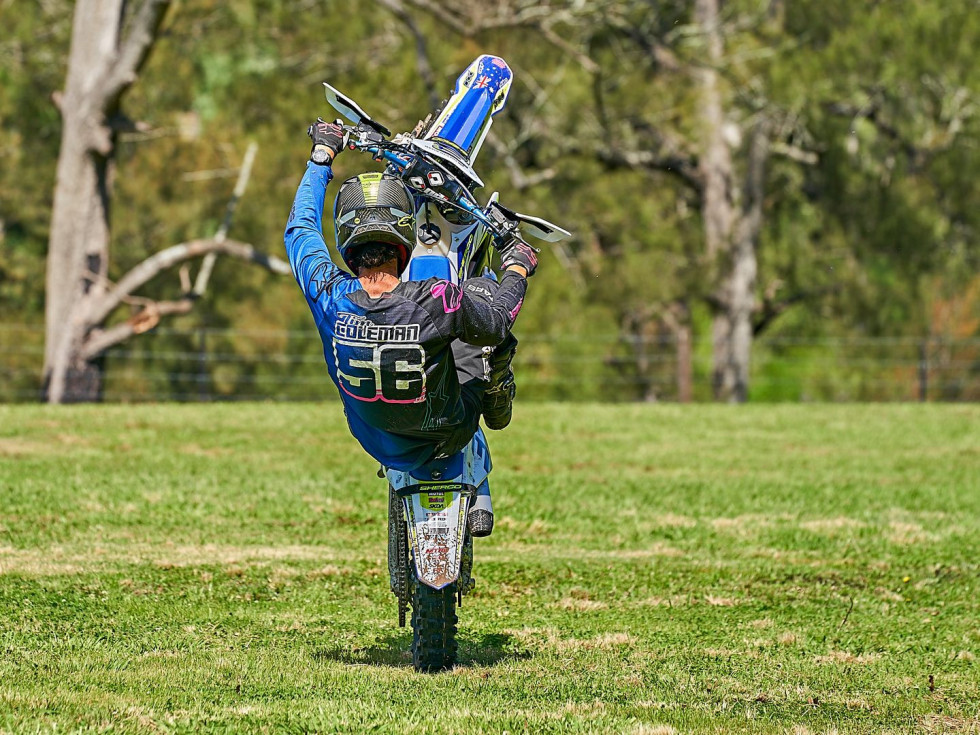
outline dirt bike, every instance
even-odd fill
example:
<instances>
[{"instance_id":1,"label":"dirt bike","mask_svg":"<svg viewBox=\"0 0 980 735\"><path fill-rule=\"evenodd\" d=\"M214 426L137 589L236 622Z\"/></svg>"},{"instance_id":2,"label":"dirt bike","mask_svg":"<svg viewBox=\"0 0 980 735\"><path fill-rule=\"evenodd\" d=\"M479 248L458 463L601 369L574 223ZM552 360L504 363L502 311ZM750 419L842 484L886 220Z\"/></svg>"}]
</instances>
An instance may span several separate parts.
<instances>
[{"instance_id":1,"label":"dirt bike","mask_svg":"<svg viewBox=\"0 0 980 735\"><path fill-rule=\"evenodd\" d=\"M499 57L484 55L477 58L458 78L452 96L433 114L420 123L413 132L391 136L390 130L369 116L356 102L324 82L326 100L351 124L342 123L347 147L370 154L375 160L387 163L387 173L400 177L415 197L418 238L402 280L421 280L436 277L457 283L469 277L493 275L490 267L492 248L504 249L528 235L544 241L558 241L571 233L545 220L513 211L500 204L496 191L483 206L472 192L484 184L472 166L496 114L504 107L513 77L508 65ZM456 662L457 606L473 587L473 531L470 527L470 510L492 511L488 478L492 467L486 439L481 428L462 451L449 457L438 458L409 473L383 467L378 474L389 483L388 563L391 589L398 601L399 626L405 627L409 606L413 631L412 658L415 669L428 672L449 668Z\"/></svg>"}]
</instances>

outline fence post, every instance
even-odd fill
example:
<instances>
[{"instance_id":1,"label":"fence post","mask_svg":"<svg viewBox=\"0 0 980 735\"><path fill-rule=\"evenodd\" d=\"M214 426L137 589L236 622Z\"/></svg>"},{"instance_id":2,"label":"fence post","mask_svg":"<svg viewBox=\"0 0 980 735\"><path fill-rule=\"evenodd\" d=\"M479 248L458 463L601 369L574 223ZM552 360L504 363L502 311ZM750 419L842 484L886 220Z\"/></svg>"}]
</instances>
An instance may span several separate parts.
<instances>
[{"instance_id":1,"label":"fence post","mask_svg":"<svg viewBox=\"0 0 980 735\"><path fill-rule=\"evenodd\" d=\"M678 402L683 403L691 403L693 391L691 329L687 323L680 325L676 333Z\"/></svg>"},{"instance_id":2,"label":"fence post","mask_svg":"<svg viewBox=\"0 0 980 735\"><path fill-rule=\"evenodd\" d=\"M207 387L207 361L206 338L206 329L202 324L198 331L199 341L198 358L197 381L198 385L199 401L203 402L207 402L210 398Z\"/></svg>"},{"instance_id":3,"label":"fence post","mask_svg":"<svg viewBox=\"0 0 980 735\"><path fill-rule=\"evenodd\" d=\"M926 338L919 344L918 381L919 402L926 402L928 399L928 338Z\"/></svg>"}]
</instances>

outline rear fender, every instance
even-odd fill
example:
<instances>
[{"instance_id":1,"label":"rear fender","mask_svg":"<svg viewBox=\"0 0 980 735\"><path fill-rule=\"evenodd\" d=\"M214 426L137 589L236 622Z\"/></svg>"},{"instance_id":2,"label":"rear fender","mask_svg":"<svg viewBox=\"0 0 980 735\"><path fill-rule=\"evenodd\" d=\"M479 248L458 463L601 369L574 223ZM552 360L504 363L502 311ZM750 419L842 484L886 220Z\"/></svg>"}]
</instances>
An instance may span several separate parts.
<instances>
[{"instance_id":1,"label":"rear fender","mask_svg":"<svg viewBox=\"0 0 980 735\"><path fill-rule=\"evenodd\" d=\"M432 461L411 472L387 469L385 473L390 484L404 504L409 543L417 578L430 587L440 589L458 579L466 532L467 513L476 493L476 489L486 481L492 466L488 446L483 432L480 428L470 442L462 451L450 457Z\"/></svg>"},{"instance_id":2,"label":"rear fender","mask_svg":"<svg viewBox=\"0 0 980 735\"><path fill-rule=\"evenodd\" d=\"M410 551L418 580L435 589L441 589L456 581L459 577L465 540L467 512L471 501L475 494L475 487L453 482L426 482L405 487L396 491L404 504Z\"/></svg>"}]
</instances>

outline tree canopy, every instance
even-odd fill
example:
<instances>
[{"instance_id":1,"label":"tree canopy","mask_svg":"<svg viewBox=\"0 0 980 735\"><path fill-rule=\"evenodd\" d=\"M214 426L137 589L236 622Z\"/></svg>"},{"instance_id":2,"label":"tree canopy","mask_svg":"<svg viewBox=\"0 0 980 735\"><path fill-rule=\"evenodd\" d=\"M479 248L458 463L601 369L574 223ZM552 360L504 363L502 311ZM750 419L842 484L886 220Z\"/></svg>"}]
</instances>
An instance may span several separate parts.
<instances>
[{"instance_id":1,"label":"tree canopy","mask_svg":"<svg viewBox=\"0 0 980 735\"><path fill-rule=\"evenodd\" d=\"M304 129L317 115L330 116L319 82L328 80L394 129L409 130L449 92L458 73L481 52L501 55L515 71L515 86L477 165L490 190L575 232L572 243L548 250L518 328L526 396L623 400L678 397L673 354L680 338L694 337L694 396L711 396L711 369L705 358L732 254L706 249L705 166L707 126L703 96L705 73L715 74L722 123L717 132L732 160L727 194L744 221L754 135L765 135L766 155L753 250L751 331L775 372L796 340L980 338L980 199L972 176L979 166L980 17L972 0L725 2L714 28L698 10L707 0L448 3L431 0L384 0L356 5L279 0L174 3L146 66L125 100L113 185L110 282L157 250L214 234L250 142L259 146L251 178L232 225L232 238L280 256L282 228L309 149ZM0 2L6 30L0 50L0 304L6 325L43 322L44 269L62 121L54 101L64 86L73 7L70 1ZM293 281L228 259L218 261L209 293L189 312L160 325L243 329L217 338L211 348L238 354L241 360L206 373L215 395L242 394L256 375L313 370L303 361L271 366L249 358L289 348L290 334L311 329L306 306ZM797 349L794 360L818 360L812 375L749 395L764 398L890 398L872 384L856 386L845 365ZM160 397L194 392L171 355L198 349L192 335L159 333L140 354L141 366L174 374ZM0 378L0 397L36 383L37 356L19 354L18 370ZM146 284L141 296L170 300L182 292L177 271ZM347 153L336 164L339 178L377 165ZM980 375L980 349L956 361L964 377ZM21 338L3 332L0 349ZM126 305L109 318L126 320Z\"/></svg>"}]
</instances>

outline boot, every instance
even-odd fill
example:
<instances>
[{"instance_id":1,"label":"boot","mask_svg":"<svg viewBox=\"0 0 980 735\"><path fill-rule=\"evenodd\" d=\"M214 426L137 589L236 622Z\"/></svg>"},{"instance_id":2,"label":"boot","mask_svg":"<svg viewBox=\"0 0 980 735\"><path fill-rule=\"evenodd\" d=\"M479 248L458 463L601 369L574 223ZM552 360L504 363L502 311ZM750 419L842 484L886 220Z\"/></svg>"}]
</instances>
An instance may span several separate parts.
<instances>
[{"instance_id":1,"label":"boot","mask_svg":"<svg viewBox=\"0 0 980 735\"><path fill-rule=\"evenodd\" d=\"M469 511L467 519L470 534L474 537L486 537L492 533L494 522L493 512L488 480L484 481L477 490L477 494L472 507Z\"/></svg>"}]
</instances>

